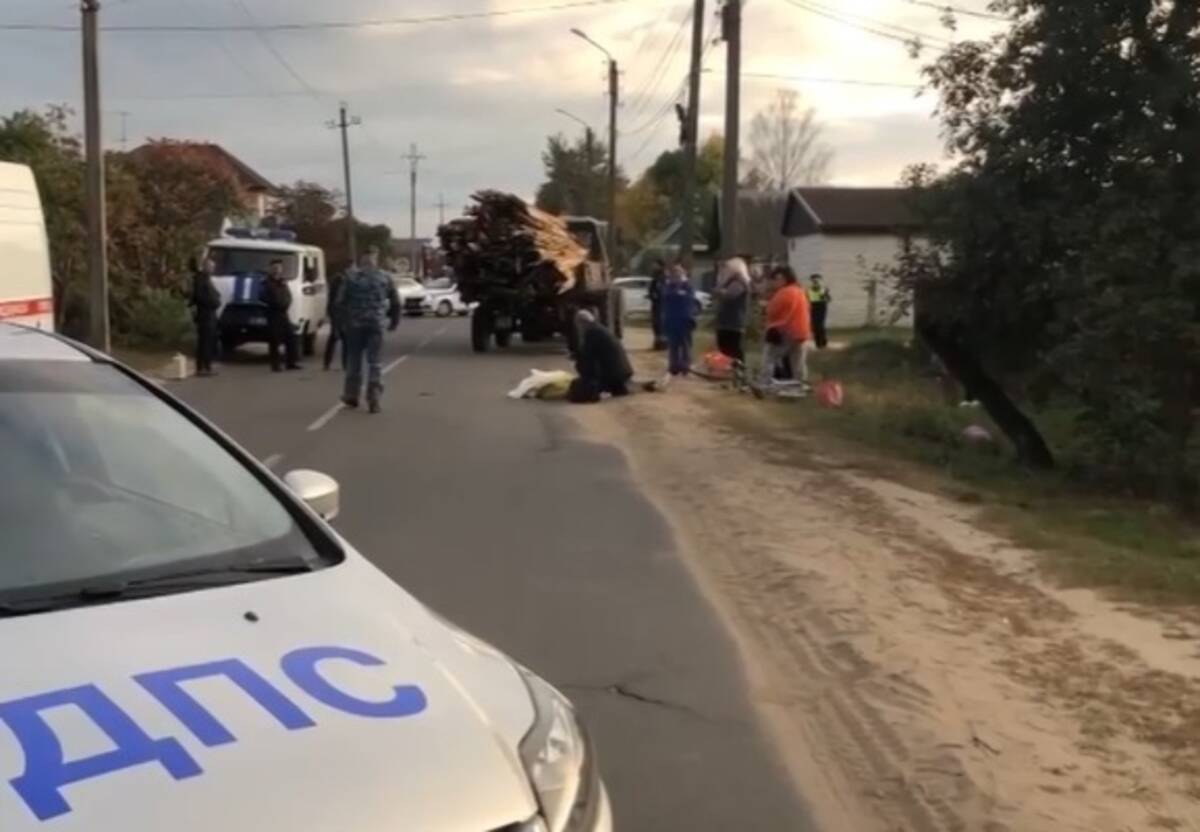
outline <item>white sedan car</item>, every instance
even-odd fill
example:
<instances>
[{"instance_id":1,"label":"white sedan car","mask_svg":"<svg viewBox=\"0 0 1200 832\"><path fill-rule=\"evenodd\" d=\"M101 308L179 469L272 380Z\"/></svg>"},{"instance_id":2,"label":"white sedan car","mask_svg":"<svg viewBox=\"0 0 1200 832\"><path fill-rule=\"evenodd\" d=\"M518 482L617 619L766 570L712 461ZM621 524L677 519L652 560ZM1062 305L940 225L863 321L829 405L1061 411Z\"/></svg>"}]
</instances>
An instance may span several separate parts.
<instances>
[{"instance_id":1,"label":"white sedan car","mask_svg":"<svg viewBox=\"0 0 1200 832\"><path fill-rule=\"evenodd\" d=\"M550 685L494 649L444 621L381 573L327 524L338 511L338 485L323 474L296 470L279 480L213 426L157 387L104 357L40 331L0 324L0 600L0 827L5 832L214 832L395 832L400 829L427 832L611 832L610 808L590 742L571 703Z\"/></svg>"},{"instance_id":2,"label":"white sedan car","mask_svg":"<svg viewBox=\"0 0 1200 832\"><path fill-rule=\"evenodd\" d=\"M423 284L411 277L393 277L399 295L402 309L404 314L418 316L425 314L425 306L428 295L428 290Z\"/></svg>"},{"instance_id":3,"label":"white sedan car","mask_svg":"<svg viewBox=\"0 0 1200 832\"><path fill-rule=\"evenodd\" d=\"M427 291L424 307L426 312L435 314L439 317L464 316L469 315L475 304L468 304L463 301L456 285L451 281L444 279L429 282L426 287Z\"/></svg>"},{"instance_id":4,"label":"white sedan car","mask_svg":"<svg viewBox=\"0 0 1200 832\"><path fill-rule=\"evenodd\" d=\"M637 315L649 315L651 311L651 305L649 297L649 291L653 278L644 276L632 276L615 279L614 285L622 291L625 311ZM697 316L711 309L713 302L712 296L707 292L700 290L695 290L696 305L694 311Z\"/></svg>"}]
</instances>

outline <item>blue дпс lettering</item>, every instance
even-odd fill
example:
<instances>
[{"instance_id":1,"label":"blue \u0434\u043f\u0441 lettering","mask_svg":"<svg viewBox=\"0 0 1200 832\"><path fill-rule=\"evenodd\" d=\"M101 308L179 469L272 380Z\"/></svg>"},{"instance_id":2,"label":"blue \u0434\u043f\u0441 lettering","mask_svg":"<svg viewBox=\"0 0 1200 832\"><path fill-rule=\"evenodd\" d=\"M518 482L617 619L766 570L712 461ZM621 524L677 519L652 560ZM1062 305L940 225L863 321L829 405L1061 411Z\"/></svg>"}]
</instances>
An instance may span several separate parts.
<instances>
[{"instance_id":1,"label":"blue \u0434\u043f\u0441 lettering","mask_svg":"<svg viewBox=\"0 0 1200 832\"><path fill-rule=\"evenodd\" d=\"M143 765L158 763L176 781L203 775L203 769L175 738L152 739L122 708L95 685L85 685L0 703L0 723L7 725L24 754L24 771L9 783L37 819L46 821L73 811L61 791L66 786ZM237 686L289 731L315 727L318 723L252 667L235 658L138 674L133 679L208 748L237 742L237 738L183 687L186 682L221 676ZM295 650L282 657L281 668L289 680L318 704L359 718L394 719L417 715L429 706L423 690L415 685L387 686L388 698L369 702L340 690L319 672L319 664L336 660L367 668L384 667L384 661L364 652L342 647L313 647ZM80 710L114 743L113 751L67 762L60 739L43 717L44 712L69 706Z\"/></svg>"}]
</instances>

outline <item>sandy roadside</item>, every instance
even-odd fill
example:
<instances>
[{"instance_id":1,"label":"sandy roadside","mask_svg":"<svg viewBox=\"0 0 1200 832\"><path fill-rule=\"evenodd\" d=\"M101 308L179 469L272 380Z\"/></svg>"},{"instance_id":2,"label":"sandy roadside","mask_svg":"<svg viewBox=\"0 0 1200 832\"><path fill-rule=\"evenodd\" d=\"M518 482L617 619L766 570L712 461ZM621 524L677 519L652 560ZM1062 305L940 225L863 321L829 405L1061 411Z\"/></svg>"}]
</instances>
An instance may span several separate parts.
<instances>
[{"instance_id":1,"label":"sandy roadside","mask_svg":"<svg viewBox=\"0 0 1200 832\"><path fill-rule=\"evenodd\" d=\"M756 707L820 827L835 832L984 830L1110 832L1200 828L1200 634L1107 602L1088 592L1057 590L1040 579L1034 556L974 527L970 508L864 474L848 459L815 452L803 437L753 437L734 431L722 415L729 407L764 407L701 382L687 382L661 394L570 409L587 436L623 448L635 477L673 525L690 568L739 645Z\"/></svg>"}]
</instances>

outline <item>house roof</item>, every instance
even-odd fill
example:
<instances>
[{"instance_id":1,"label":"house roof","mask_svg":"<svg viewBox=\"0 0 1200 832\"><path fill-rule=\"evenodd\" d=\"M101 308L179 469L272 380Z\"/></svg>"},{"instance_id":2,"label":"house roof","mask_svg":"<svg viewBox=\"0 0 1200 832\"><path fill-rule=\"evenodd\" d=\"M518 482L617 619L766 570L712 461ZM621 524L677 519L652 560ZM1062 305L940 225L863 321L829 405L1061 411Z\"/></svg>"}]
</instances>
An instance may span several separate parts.
<instances>
[{"instance_id":1,"label":"house roof","mask_svg":"<svg viewBox=\"0 0 1200 832\"><path fill-rule=\"evenodd\" d=\"M802 187L792 190L788 195L782 229L785 236L793 237L817 234L890 233L918 228L921 224L912 208L907 189L895 188Z\"/></svg>"},{"instance_id":2,"label":"house roof","mask_svg":"<svg viewBox=\"0 0 1200 832\"><path fill-rule=\"evenodd\" d=\"M779 259L786 258L788 251L787 239L783 232L785 215L789 202L789 195L784 192L774 192L743 190L738 193L737 240L739 253L757 259ZM716 251L722 247L722 200L720 196L714 199L707 237L711 250Z\"/></svg>"},{"instance_id":3,"label":"house roof","mask_svg":"<svg viewBox=\"0 0 1200 832\"><path fill-rule=\"evenodd\" d=\"M182 141L165 143L169 147L173 145L187 150L188 152L205 156L217 164L228 166L237 178L242 187L251 192L271 192L276 189L274 184L237 157L215 143ZM138 161L148 155L156 148L164 145L156 142L143 145L130 152L129 156Z\"/></svg>"}]
</instances>

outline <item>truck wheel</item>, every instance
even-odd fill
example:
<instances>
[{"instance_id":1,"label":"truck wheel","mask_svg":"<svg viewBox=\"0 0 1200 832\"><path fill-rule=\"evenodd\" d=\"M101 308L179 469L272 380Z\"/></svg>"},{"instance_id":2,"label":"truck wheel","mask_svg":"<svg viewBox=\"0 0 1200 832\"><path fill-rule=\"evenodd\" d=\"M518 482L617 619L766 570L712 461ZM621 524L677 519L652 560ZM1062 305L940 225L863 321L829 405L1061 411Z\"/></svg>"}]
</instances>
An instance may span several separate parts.
<instances>
[{"instance_id":1,"label":"truck wheel","mask_svg":"<svg viewBox=\"0 0 1200 832\"><path fill-rule=\"evenodd\" d=\"M477 308L471 318L471 341L474 352L479 353L486 353L489 349L493 333L492 328L492 318L490 313L481 308Z\"/></svg>"},{"instance_id":2,"label":"truck wheel","mask_svg":"<svg viewBox=\"0 0 1200 832\"><path fill-rule=\"evenodd\" d=\"M316 351L317 332L310 330L307 326L301 338L302 348L302 352L305 357L311 357L315 355Z\"/></svg>"},{"instance_id":3,"label":"truck wheel","mask_svg":"<svg viewBox=\"0 0 1200 832\"><path fill-rule=\"evenodd\" d=\"M495 340L498 347L503 348L508 348L511 344L513 332L510 329L505 331L499 331L495 332Z\"/></svg>"}]
</instances>

